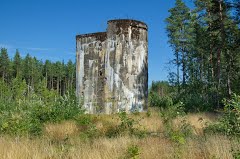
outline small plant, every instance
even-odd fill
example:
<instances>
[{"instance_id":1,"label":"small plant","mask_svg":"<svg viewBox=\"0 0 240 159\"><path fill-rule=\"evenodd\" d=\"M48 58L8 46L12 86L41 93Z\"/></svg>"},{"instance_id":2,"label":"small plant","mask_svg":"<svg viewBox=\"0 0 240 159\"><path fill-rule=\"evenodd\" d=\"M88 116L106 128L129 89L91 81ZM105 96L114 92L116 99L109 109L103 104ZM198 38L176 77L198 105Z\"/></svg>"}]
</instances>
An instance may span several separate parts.
<instances>
[{"instance_id":1,"label":"small plant","mask_svg":"<svg viewBox=\"0 0 240 159\"><path fill-rule=\"evenodd\" d=\"M192 133L192 127L188 122L187 124L186 120L183 120L180 124L180 125L177 129L173 129L172 127L167 128L168 130L168 135L166 136L170 137L170 139L179 145L182 145L186 143L186 139L189 137L191 137Z\"/></svg>"},{"instance_id":2,"label":"small plant","mask_svg":"<svg viewBox=\"0 0 240 159\"><path fill-rule=\"evenodd\" d=\"M132 145L128 147L126 157L124 158L129 159L138 159L140 154L140 147L139 149L138 145Z\"/></svg>"},{"instance_id":3,"label":"small plant","mask_svg":"<svg viewBox=\"0 0 240 159\"><path fill-rule=\"evenodd\" d=\"M148 110L146 114L148 116L146 117L150 117L152 114L150 110Z\"/></svg>"},{"instance_id":4,"label":"small plant","mask_svg":"<svg viewBox=\"0 0 240 159\"><path fill-rule=\"evenodd\" d=\"M88 139L90 138L94 138L98 136L99 134L95 124L94 123L94 119L91 115L87 114L82 114L84 115L81 115L75 118L75 120L80 128L81 132L81 134L84 138Z\"/></svg>"},{"instance_id":5,"label":"small plant","mask_svg":"<svg viewBox=\"0 0 240 159\"><path fill-rule=\"evenodd\" d=\"M180 145L182 145L186 143L186 140L184 134L180 131L171 131L169 134L170 139L176 143Z\"/></svg>"},{"instance_id":6,"label":"small plant","mask_svg":"<svg viewBox=\"0 0 240 159\"><path fill-rule=\"evenodd\" d=\"M184 108L184 104L181 102L180 102L176 104L166 108L161 108L160 115L163 119L164 124L165 123L169 123L167 122L173 121L171 120L177 117L177 116L181 116L185 115Z\"/></svg>"},{"instance_id":7,"label":"small plant","mask_svg":"<svg viewBox=\"0 0 240 159\"><path fill-rule=\"evenodd\" d=\"M107 132L106 135L109 137L114 137L118 136L122 134L133 134L134 130L133 125L134 127L135 120L129 117L128 117L127 113L123 111L124 112L120 112L118 116L119 116L121 122L120 125L119 125L115 127L110 127Z\"/></svg>"},{"instance_id":8,"label":"small plant","mask_svg":"<svg viewBox=\"0 0 240 159\"><path fill-rule=\"evenodd\" d=\"M184 108L184 104L181 102L180 102L175 105L165 108L166 109L162 108L160 114L163 120L163 122L165 129L165 136L169 138L171 140L178 145L182 145L185 144L186 140L186 138L190 136L192 133L192 126L191 128L190 124L186 123L186 120L181 121L180 125L178 128L174 128L173 125L173 119L177 118L176 117L185 115Z\"/></svg>"},{"instance_id":9,"label":"small plant","mask_svg":"<svg viewBox=\"0 0 240 159\"><path fill-rule=\"evenodd\" d=\"M236 152L233 152L233 155L234 159L240 159L240 150Z\"/></svg>"},{"instance_id":10,"label":"small plant","mask_svg":"<svg viewBox=\"0 0 240 159\"><path fill-rule=\"evenodd\" d=\"M128 130L132 130L133 129L134 119L133 119L129 117L128 116L126 112L120 112L119 115L119 117L121 121L120 127L123 131L125 129Z\"/></svg>"},{"instance_id":11,"label":"small plant","mask_svg":"<svg viewBox=\"0 0 240 159\"><path fill-rule=\"evenodd\" d=\"M119 125L115 126L110 126L107 131L106 134L106 136L110 137L110 138L119 136L128 134L129 135L133 135L138 137L141 138L145 137L147 133L146 132L145 130L139 130L133 126L137 125L135 124L139 124L138 121L135 120L129 117L126 112L120 112L118 115L121 121Z\"/></svg>"}]
</instances>

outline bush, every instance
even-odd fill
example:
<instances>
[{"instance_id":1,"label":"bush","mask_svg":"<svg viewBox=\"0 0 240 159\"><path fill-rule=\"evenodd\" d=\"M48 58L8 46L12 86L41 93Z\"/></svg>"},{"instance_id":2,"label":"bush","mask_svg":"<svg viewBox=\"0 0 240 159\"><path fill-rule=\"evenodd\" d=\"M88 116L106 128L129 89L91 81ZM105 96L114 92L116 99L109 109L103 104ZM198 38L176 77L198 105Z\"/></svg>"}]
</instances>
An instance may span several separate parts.
<instances>
[{"instance_id":1,"label":"bush","mask_svg":"<svg viewBox=\"0 0 240 159\"><path fill-rule=\"evenodd\" d=\"M167 96L162 96L164 97L159 96L158 93L154 92L151 92L149 96L149 104L150 106L159 107L165 108L169 107L173 105L173 101L171 97Z\"/></svg>"},{"instance_id":2,"label":"bush","mask_svg":"<svg viewBox=\"0 0 240 159\"><path fill-rule=\"evenodd\" d=\"M212 106L210 105L213 103L207 103L203 96L201 94L193 93L187 93L187 96L186 93L184 93L182 98L180 99L184 102L185 106L185 110L190 111L198 112L201 111L208 111L212 110Z\"/></svg>"},{"instance_id":3,"label":"bush","mask_svg":"<svg viewBox=\"0 0 240 159\"><path fill-rule=\"evenodd\" d=\"M106 133L106 136L110 137L110 138L119 136L124 135L133 135L138 137L141 138L145 137L147 133L143 130L139 130L133 126L137 125L135 124L139 124L138 121L135 120L129 117L126 112L122 111L124 112L120 112L118 115L121 122L119 125L115 126L113 126L109 127Z\"/></svg>"},{"instance_id":4,"label":"bush","mask_svg":"<svg viewBox=\"0 0 240 159\"><path fill-rule=\"evenodd\" d=\"M208 126L205 130L205 132L211 132L222 133L226 135L240 136L240 96L235 94L233 94L232 99L229 100L225 99L223 100L224 108L224 114L222 118L220 118L219 122L216 123Z\"/></svg>"},{"instance_id":5,"label":"bush","mask_svg":"<svg viewBox=\"0 0 240 159\"><path fill-rule=\"evenodd\" d=\"M81 136L85 139L89 139L97 137L100 135L99 131L97 129L95 124L94 123L94 117L88 114L84 114L77 116L75 119L75 120L77 123L81 131Z\"/></svg>"},{"instance_id":6,"label":"bush","mask_svg":"<svg viewBox=\"0 0 240 159\"><path fill-rule=\"evenodd\" d=\"M163 122L166 123L170 122L175 118L178 116L182 116L185 115L184 107L185 105L181 102L180 102L176 104L166 108L161 108L160 114L163 119Z\"/></svg>"},{"instance_id":7,"label":"bush","mask_svg":"<svg viewBox=\"0 0 240 159\"><path fill-rule=\"evenodd\" d=\"M80 107L77 103L75 99L70 98L70 95L64 95L63 97L59 97L56 101L57 102L44 104L37 106L33 107L32 113L31 114L31 118L39 119L38 120L42 123L47 122L59 122L64 120L73 119L75 117L84 113Z\"/></svg>"},{"instance_id":8,"label":"bush","mask_svg":"<svg viewBox=\"0 0 240 159\"><path fill-rule=\"evenodd\" d=\"M135 120L129 117L128 117L127 113L123 111L118 114L119 117L121 122L118 126L114 127L110 127L107 131L106 135L109 137L114 137L119 136L123 134L131 134L129 135L133 134L134 130L133 125L134 127L135 121Z\"/></svg>"},{"instance_id":9,"label":"bush","mask_svg":"<svg viewBox=\"0 0 240 159\"><path fill-rule=\"evenodd\" d=\"M169 138L174 142L181 145L186 143L186 138L190 136L192 133L192 128L190 124L186 123L186 120L183 120L178 128L174 128L173 125L173 119L174 119L179 116L183 116L185 115L184 108L184 104L181 102L178 103L165 109L162 108L160 114L163 120L163 122L165 130L165 136Z\"/></svg>"},{"instance_id":10,"label":"bush","mask_svg":"<svg viewBox=\"0 0 240 159\"><path fill-rule=\"evenodd\" d=\"M128 147L126 156L124 157L127 159L138 159L140 154L140 147L139 149L138 145L132 145Z\"/></svg>"},{"instance_id":11,"label":"bush","mask_svg":"<svg viewBox=\"0 0 240 159\"><path fill-rule=\"evenodd\" d=\"M240 150L239 150L235 152L233 152L233 155L234 159L240 159Z\"/></svg>"},{"instance_id":12,"label":"bush","mask_svg":"<svg viewBox=\"0 0 240 159\"><path fill-rule=\"evenodd\" d=\"M75 119L76 116L83 114L82 110L73 97L69 94L62 97L57 97L54 102L45 102L39 99L38 96L34 95L31 96L31 100L21 101L18 103L12 101L8 103L10 105L1 105L0 110L0 133L9 134L20 135L24 135L28 134L33 135L37 135L41 134L42 130L43 124L49 122L59 122L64 120Z\"/></svg>"}]
</instances>

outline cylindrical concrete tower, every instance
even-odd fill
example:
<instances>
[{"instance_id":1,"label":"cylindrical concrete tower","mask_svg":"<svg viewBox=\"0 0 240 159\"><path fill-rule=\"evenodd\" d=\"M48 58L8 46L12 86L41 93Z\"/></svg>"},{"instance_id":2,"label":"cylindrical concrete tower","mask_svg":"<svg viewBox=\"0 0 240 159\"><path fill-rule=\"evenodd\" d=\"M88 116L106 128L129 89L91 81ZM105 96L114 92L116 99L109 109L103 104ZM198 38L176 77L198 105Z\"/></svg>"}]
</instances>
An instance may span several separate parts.
<instances>
[{"instance_id":1,"label":"cylindrical concrete tower","mask_svg":"<svg viewBox=\"0 0 240 159\"><path fill-rule=\"evenodd\" d=\"M132 111L142 111L143 109L147 109L148 82L148 49L147 26L145 23L134 20L122 19L120 20L112 20L108 21L107 36L107 42L105 60L105 77L106 81L105 90L105 112L108 113L118 112L123 110L127 112Z\"/></svg>"},{"instance_id":2,"label":"cylindrical concrete tower","mask_svg":"<svg viewBox=\"0 0 240 159\"><path fill-rule=\"evenodd\" d=\"M76 88L77 96L83 103L83 108L85 108L87 113L104 113L108 114L115 113L122 111L130 112L135 111L141 111L147 108L148 82L148 50L147 27L145 23L138 21L121 19L123 20L112 20L108 21L108 25L107 32L80 35L76 36L76 42L77 58L76 63L77 83Z\"/></svg>"}]
</instances>

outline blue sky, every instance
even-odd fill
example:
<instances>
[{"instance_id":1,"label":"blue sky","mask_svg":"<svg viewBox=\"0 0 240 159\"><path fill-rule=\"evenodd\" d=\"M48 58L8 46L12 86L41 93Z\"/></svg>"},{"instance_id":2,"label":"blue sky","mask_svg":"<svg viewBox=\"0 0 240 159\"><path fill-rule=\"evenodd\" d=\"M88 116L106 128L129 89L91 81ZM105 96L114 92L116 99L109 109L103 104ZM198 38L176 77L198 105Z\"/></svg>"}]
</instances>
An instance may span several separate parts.
<instances>
[{"instance_id":1,"label":"blue sky","mask_svg":"<svg viewBox=\"0 0 240 159\"><path fill-rule=\"evenodd\" d=\"M23 57L28 53L31 55L43 60L49 59L53 61L60 60L66 61L70 59L75 60L75 35L80 34L102 31L105 31L107 26L107 21L111 19L125 19L127 18L139 20L145 22L148 26L149 30L148 34L149 44L149 84L153 80L167 80L168 71L170 67L167 63L173 58L173 53L167 42L168 40L165 29L166 25L164 19L169 15L168 10L174 6L175 0L0 0L0 47L4 47L7 48L11 58L15 53L16 49L18 49ZM184 0L189 6L191 0Z\"/></svg>"}]
</instances>

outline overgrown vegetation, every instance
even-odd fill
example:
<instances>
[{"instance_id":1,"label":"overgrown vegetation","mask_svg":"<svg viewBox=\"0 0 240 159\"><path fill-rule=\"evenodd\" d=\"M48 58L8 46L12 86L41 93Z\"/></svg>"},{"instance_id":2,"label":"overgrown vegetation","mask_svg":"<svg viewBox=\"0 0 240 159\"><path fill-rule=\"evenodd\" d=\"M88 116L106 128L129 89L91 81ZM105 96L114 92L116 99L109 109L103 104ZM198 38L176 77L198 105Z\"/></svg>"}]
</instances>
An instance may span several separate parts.
<instances>
[{"instance_id":1,"label":"overgrown vegetation","mask_svg":"<svg viewBox=\"0 0 240 159\"><path fill-rule=\"evenodd\" d=\"M42 132L43 123L53 122L54 123L66 120L73 119L77 116L84 113L76 99L75 94L75 65L70 59L67 64L60 62L51 62L47 60L44 62L39 60L35 57L31 57L29 54L23 59L17 49L15 55L11 61L8 55L7 50L1 47L0 58L0 134L23 135L40 135Z\"/></svg>"},{"instance_id":2,"label":"overgrown vegetation","mask_svg":"<svg viewBox=\"0 0 240 159\"><path fill-rule=\"evenodd\" d=\"M170 72L169 77L170 85L176 87L176 92L174 98L184 103L187 111L208 111L223 108L222 98L230 98L233 92L239 94L239 82L240 76L239 72L240 60L240 40L239 1L231 0L193 0L195 6L191 9L181 0L176 0L175 6L169 10L170 15L166 20L167 25L166 29L168 34L170 46L171 46L174 53L174 59L172 59L171 64L177 69Z\"/></svg>"},{"instance_id":3,"label":"overgrown vegetation","mask_svg":"<svg viewBox=\"0 0 240 159\"><path fill-rule=\"evenodd\" d=\"M149 103L150 109L146 112L135 112L131 114L123 112L113 115L92 115L84 114L81 104L75 97L75 65L71 60L66 64L62 62L41 61L28 55L22 59L17 49L13 59L8 58L7 49L1 48L0 57L0 132L1 138L0 153L8 157L9 151L4 149L6 143L15 154L18 144L28 150L35 147L32 151L18 150L27 154L21 158L33 158L35 152L39 153L40 158L152 158L158 158L162 157L171 158L218 158L240 158L240 105L239 86L240 76L239 71L240 67L240 39L239 2L232 0L194 0L195 7L191 10L186 6L182 0L176 0L175 7L169 10L170 14L166 20L169 42L174 52L174 59L170 62L177 69L169 74L169 82L159 81L153 82L149 91ZM206 112L211 113L212 118L207 116ZM46 155L46 146L50 149ZM13 158L20 158L16 154Z\"/></svg>"},{"instance_id":4,"label":"overgrown vegetation","mask_svg":"<svg viewBox=\"0 0 240 159\"><path fill-rule=\"evenodd\" d=\"M218 133L222 133L229 136L235 136L240 137L240 96L233 94L232 99L229 100L225 99L223 100L224 106L224 113L223 115L218 122L209 126L206 130L208 132Z\"/></svg>"},{"instance_id":5,"label":"overgrown vegetation","mask_svg":"<svg viewBox=\"0 0 240 159\"><path fill-rule=\"evenodd\" d=\"M63 96L55 97L53 101L45 102L41 100L36 96L35 96L30 100L25 101L21 100L17 103L12 101L1 103L0 112L1 113L0 118L0 132L4 134L21 135L38 135L42 133L42 128L44 123L50 122L54 123L66 120L74 119L76 117L80 115L84 112L80 107L75 98L75 95L67 94Z\"/></svg>"}]
</instances>

